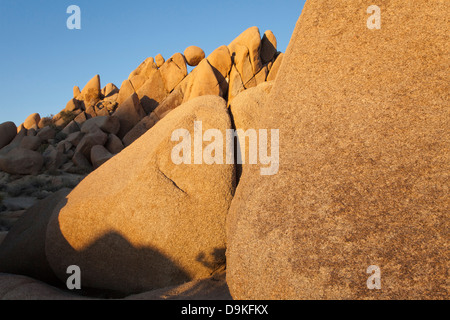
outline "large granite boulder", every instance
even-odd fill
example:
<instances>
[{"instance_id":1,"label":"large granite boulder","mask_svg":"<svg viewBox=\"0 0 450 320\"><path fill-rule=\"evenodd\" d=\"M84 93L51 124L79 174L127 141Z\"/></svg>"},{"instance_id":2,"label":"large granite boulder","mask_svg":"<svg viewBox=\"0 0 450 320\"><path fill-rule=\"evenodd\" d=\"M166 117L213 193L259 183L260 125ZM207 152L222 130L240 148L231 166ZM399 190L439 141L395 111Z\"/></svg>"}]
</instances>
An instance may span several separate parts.
<instances>
[{"instance_id":1,"label":"large granite boulder","mask_svg":"<svg viewBox=\"0 0 450 320\"><path fill-rule=\"evenodd\" d=\"M262 176L259 169L263 165L250 167L241 180L229 213L227 235L227 282L234 299L448 299L448 173L450 169L448 155L450 137L448 100L449 84L445 76L448 72L448 29L444 27L447 23L450 5L448 1L419 1L382 0L377 3L381 8L382 22L381 29L368 29L366 22L371 16L366 10L369 5L366 1L308 0L305 6L278 74L276 82L263 111L264 115L256 124L257 128L280 129L280 172L272 176ZM381 290L370 290L371 279L373 270L381 270Z\"/></svg>"},{"instance_id":2,"label":"large granite boulder","mask_svg":"<svg viewBox=\"0 0 450 320\"><path fill-rule=\"evenodd\" d=\"M218 129L225 138L225 131L232 127L224 99L218 97L208 96L195 99L177 108L131 145L84 179L55 210L47 230L46 251L51 267L60 279L65 279L67 266L75 264L81 268L84 286L128 293L136 293L167 286L180 284L188 280L208 277L217 268L224 264L226 215L235 189L235 165L177 164L172 156L176 151L179 129L186 129L193 137L195 121L202 121L203 132L209 129ZM211 143L203 142L204 147Z\"/></svg>"}]
</instances>

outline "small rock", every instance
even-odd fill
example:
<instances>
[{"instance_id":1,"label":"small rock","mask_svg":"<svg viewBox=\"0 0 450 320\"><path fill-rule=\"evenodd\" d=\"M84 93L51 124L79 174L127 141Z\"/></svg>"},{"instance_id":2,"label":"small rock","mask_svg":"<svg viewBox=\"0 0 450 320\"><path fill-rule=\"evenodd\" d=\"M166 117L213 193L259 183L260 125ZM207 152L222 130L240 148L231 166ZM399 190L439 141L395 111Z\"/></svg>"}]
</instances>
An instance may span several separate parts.
<instances>
[{"instance_id":1,"label":"small rock","mask_svg":"<svg viewBox=\"0 0 450 320\"><path fill-rule=\"evenodd\" d=\"M24 210L29 208L34 205L37 201L37 199L33 197L17 197L15 198L8 198L4 200L3 201L3 205L10 211L15 211Z\"/></svg>"},{"instance_id":2,"label":"small rock","mask_svg":"<svg viewBox=\"0 0 450 320\"><path fill-rule=\"evenodd\" d=\"M36 128L38 128L38 125L41 119L40 115L38 113L34 113L29 116L28 116L23 125L25 129Z\"/></svg>"},{"instance_id":3,"label":"small rock","mask_svg":"<svg viewBox=\"0 0 450 320\"><path fill-rule=\"evenodd\" d=\"M100 77L99 75L96 75L87 83L81 92L80 97L80 99L87 103L95 99L99 99L101 94Z\"/></svg>"},{"instance_id":4,"label":"small rock","mask_svg":"<svg viewBox=\"0 0 450 320\"><path fill-rule=\"evenodd\" d=\"M106 133L99 129L92 131L88 134L86 134L77 146L76 148L74 158L77 153L79 153L83 154L85 158L90 159L90 155L92 147L96 145L101 145L103 146L106 142L108 137Z\"/></svg>"},{"instance_id":5,"label":"small rock","mask_svg":"<svg viewBox=\"0 0 450 320\"><path fill-rule=\"evenodd\" d=\"M108 83L104 88L102 91L102 93L104 97L108 97L113 95L119 92L119 89L112 83Z\"/></svg>"},{"instance_id":6,"label":"small rock","mask_svg":"<svg viewBox=\"0 0 450 320\"><path fill-rule=\"evenodd\" d=\"M108 139L105 146L109 152L113 154L117 154L121 152L124 148L124 146L122 142L117 136L113 134L109 134L108 137Z\"/></svg>"},{"instance_id":7,"label":"small rock","mask_svg":"<svg viewBox=\"0 0 450 320\"><path fill-rule=\"evenodd\" d=\"M53 122L51 117L43 117L45 118L41 118L40 122L39 120L38 128L41 129L46 128L44 127L50 126Z\"/></svg>"},{"instance_id":8,"label":"small rock","mask_svg":"<svg viewBox=\"0 0 450 320\"><path fill-rule=\"evenodd\" d=\"M66 171L67 172L71 171L74 167L75 166L73 162L72 161L68 161L70 162L65 163L61 168L62 171Z\"/></svg>"},{"instance_id":9,"label":"small rock","mask_svg":"<svg viewBox=\"0 0 450 320\"><path fill-rule=\"evenodd\" d=\"M156 70L137 91L137 94L140 100L142 107L147 115L150 113L167 97L168 93L165 88L165 85L163 79L159 70Z\"/></svg>"},{"instance_id":10,"label":"small rock","mask_svg":"<svg viewBox=\"0 0 450 320\"><path fill-rule=\"evenodd\" d=\"M187 71L186 62L184 56L180 53L176 53L160 67L160 71L164 81L167 92L171 92L187 75Z\"/></svg>"},{"instance_id":11,"label":"small rock","mask_svg":"<svg viewBox=\"0 0 450 320\"><path fill-rule=\"evenodd\" d=\"M151 128L160 120L156 115L155 113L151 113L150 115L144 118L135 126L129 131L123 139L123 143L126 147L130 145L141 136L145 133Z\"/></svg>"},{"instance_id":12,"label":"small rock","mask_svg":"<svg viewBox=\"0 0 450 320\"><path fill-rule=\"evenodd\" d=\"M196 46L191 46L187 48L186 48L184 52L184 55L186 59L186 62L191 66L196 66L205 58L205 54L203 50L200 48Z\"/></svg>"},{"instance_id":13,"label":"small rock","mask_svg":"<svg viewBox=\"0 0 450 320\"><path fill-rule=\"evenodd\" d=\"M120 122L118 118L109 116L101 116L93 118L92 118L86 121L81 128L81 132L85 133L89 133L93 130L97 130L99 128L103 131L107 133L116 134L119 132L120 126Z\"/></svg>"},{"instance_id":14,"label":"small rock","mask_svg":"<svg viewBox=\"0 0 450 320\"><path fill-rule=\"evenodd\" d=\"M68 112L71 112L80 108L80 104L78 100L74 99L71 99L67 104L64 110Z\"/></svg>"},{"instance_id":15,"label":"small rock","mask_svg":"<svg viewBox=\"0 0 450 320\"><path fill-rule=\"evenodd\" d=\"M85 133L81 132L76 132L71 134L64 140L68 142L69 142L74 146L76 147L81 141L85 135Z\"/></svg>"},{"instance_id":16,"label":"small rock","mask_svg":"<svg viewBox=\"0 0 450 320\"><path fill-rule=\"evenodd\" d=\"M134 93L124 102L120 105L116 111L113 116L119 119L120 125L120 129L117 135L119 138L123 138L140 120L146 116L146 114L141 105L138 95Z\"/></svg>"},{"instance_id":17,"label":"small rock","mask_svg":"<svg viewBox=\"0 0 450 320\"><path fill-rule=\"evenodd\" d=\"M75 152L72 159L73 163L78 167L76 168L84 171L89 172L93 170L92 166L88 159L80 152Z\"/></svg>"},{"instance_id":18,"label":"small rock","mask_svg":"<svg viewBox=\"0 0 450 320\"><path fill-rule=\"evenodd\" d=\"M42 155L38 152L21 148L16 148L11 151L5 156L0 156L0 169L11 174L27 175L28 174L34 175L38 174L42 167L44 162Z\"/></svg>"},{"instance_id":19,"label":"small rock","mask_svg":"<svg viewBox=\"0 0 450 320\"><path fill-rule=\"evenodd\" d=\"M67 135L72 134L72 133L80 131L80 129L76 121L71 121L61 132Z\"/></svg>"},{"instance_id":20,"label":"small rock","mask_svg":"<svg viewBox=\"0 0 450 320\"><path fill-rule=\"evenodd\" d=\"M56 134L56 131L52 128L48 126L47 126L38 131L40 132L38 132L37 136L43 141L47 141L47 140L55 138Z\"/></svg>"},{"instance_id":21,"label":"small rock","mask_svg":"<svg viewBox=\"0 0 450 320\"><path fill-rule=\"evenodd\" d=\"M261 54L262 63L265 64L272 60L277 52L277 40L275 36L272 31L268 30L264 33L264 35L261 42Z\"/></svg>"},{"instance_id":22,"label":"small rock","mask_svg":"<svg viewBox=\"0 0 450 320\"><path fill-rule=\"evenodd\" d=\"M228 77L231 70L232 64L231 56L227 46L221 46L212 52L207 58L208 61L212 67L216 75L216 77L221 85L223 91L225 92L228 88L228 84L226 80Z\"/></svg>"},{"instance_id":23,"label":"small rock","mask_svg":"<svg viewBox=\"0 0 450 320\"><path fill-rule=\"evenodd\" d=\"M157 66L159 69L165 62L165 60L161 54L159 54L155 56L155 59L154 59Z\"/></svg>"},{"instance_id":24,"label":"small rock","mask_svg":"<svg viewBox=\"0 0 450 320\"><path fill-rule=\"evenodd\" d=\"M137 91L145 82L147 78L144 75L138 74L129 79L131 83L132 84L135 91Z\"/></svg>"},{"instance_id":25,"label":"small rock","mask_svg":"<svg viewBox=\"0 0 450 320\"><path fill-rule=\"evenodd\" d=\"M161 119L168 113L173 110L177 107L181 105L183 102L184 96L183 91L182 89L177 87L177 88L170 93L170 94L153 112L157 117L157 118ZM184 81L188 80L189 75Z\"/></svg>"},{"instance_id":26,"label":"small rock","mask_svg":"<svg viewBox=\"0 0 450 320\"><path fill-rule=\"evenodd\" d=\"M59 150L53 146L50 145L44 152L43 155L45 166L47 170L53 171L59 169L60 166L67 161L67 158L61 150Z\"/></svg>"},{"instance_id":27,"label":"small rock","mask_svg":"<svg viewBox=\"0 0 450 320\"><path fill-rule=\"evenodd\" d=\"M81 94L80 88L78 86L74 86L73 91L73 97L76 98Z\"/></svg>"},{"instance_id":28,"label":"small rock","mask_svg":"<svg viewBox=\"0 0 450 320\"><path fill-rule=\"evenodd\" d=\"M209 60L204 59L198 66L186 79L187 81L189 77L189 80L186 85L183 102L189 101L197 97L207 95L211 95L222 96L223 94L216 75L208 61Z\"/></svg>"},{"instance_id":29,"label":"small rock","mask_svg":"<svg viewBox=\"0 0 450 320\"><path fill-rule=\"evenodd\" d=\"M235 56L235 64L238 66L239 62L238 55L239 51L242 51L243 48L247 48L248 53L248 57L251 64L251 70L253 75L259 72L262 67L262 63L260 55L261 38L259 30L257 27L251 27L245 31L234 40L228 45L229 50L232 57ZM243 79L245 84L248 80ZM238 67L238 71L240 68Z\"/></svg>"},{"instance_id":30,"label":"small rock","mask_svg":"<svg viewBox=\"0 0 450 320\"><path fill-rule=\"evenodd\" d=\"M16 137L17 133L17 128L14 122L7 122L0 124L0 149L7 145Z\"/></svg>"},{"instance_id":31,"label":"small rock","mask_svg":"<svg viewBox=\"0 0 450 320\"><path fill-rule=\"evenodd\" d=\"M99 145L95 146L91 149L91 161L93 165L94 169L96 169L113 157L113 153L112 155L104 146Z\"/></svg>"},{"instance_id":32,"label":"small rock","mask_svg":"<svg viewBox=\"0 0 450 320\"><path fill-rule=\"evenodd\" d=\"M125 101L134 93L135 93L135 88L134 90L132 83L131 84L130 80L127 79L125 80L124 80L120 88L120 90L116 101L119 105L123 103Z\"/></svg>"},{"instance_id":33,"label":"small rock","mask_svg":"<svg viewBox=\"0 0 450 320\"><path fill-rule=\"evenodd\" d=\"M80 113L77 117L75 117L74 121L80 126L82 126L83 123L89 119L88 114L87 114L84 112Z\"/></svg>"},{"instance_id":34,"label":"small rock","mask_svg":"<svg viewBox=\"0 0 450 320\"><path fill-rule=\"evenodd\" d=\"M20 148L22 148L35 151L41 146L42 140L37 136L27 136L23 138L20 145Z\"/></svg>"},{"instance_id":35,"label":"small rock","mask_svg":"<svg viewBox=\"0 0 450 320\"><path fill-rule=\"evenodd\" d=\"M134 77L138 75L145 77L143 78L148 78L157 68L157 66L152 57L150 57L140 64L138 68L131 73L128 78L130 80ZM137 90L136 86L134 89Z\"/></svg>"}]
</instances>

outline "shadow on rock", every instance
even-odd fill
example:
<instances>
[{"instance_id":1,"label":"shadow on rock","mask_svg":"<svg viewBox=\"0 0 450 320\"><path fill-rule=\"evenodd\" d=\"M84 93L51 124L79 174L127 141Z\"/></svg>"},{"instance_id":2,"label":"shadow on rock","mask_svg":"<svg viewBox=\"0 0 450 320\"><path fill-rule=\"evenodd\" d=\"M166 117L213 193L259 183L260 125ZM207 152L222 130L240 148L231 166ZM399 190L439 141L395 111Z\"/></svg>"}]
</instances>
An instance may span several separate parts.
<instances>
[{"instance_id":1,"label":"shadow on rock","mask_svg":"<svg viewBox=\"0 0 450 320\"><path fill-rule=\"evenodd\" d=\"M182 284L192 279L184 270L155 248L147 247L136 247L120 234L114 231L108 232L83 249L77 251L65 239L59 228L51 228L58 230L58 234L51 237L59 242L58 251L47 252L47 256L54 271L64 283L70 275L66 273L68 266L67 261L81 268L81 281L82 289L81 294L103 298L121 298L131 294L135 294L170 286L175 283Z\"/></svg>"}]
</instances>

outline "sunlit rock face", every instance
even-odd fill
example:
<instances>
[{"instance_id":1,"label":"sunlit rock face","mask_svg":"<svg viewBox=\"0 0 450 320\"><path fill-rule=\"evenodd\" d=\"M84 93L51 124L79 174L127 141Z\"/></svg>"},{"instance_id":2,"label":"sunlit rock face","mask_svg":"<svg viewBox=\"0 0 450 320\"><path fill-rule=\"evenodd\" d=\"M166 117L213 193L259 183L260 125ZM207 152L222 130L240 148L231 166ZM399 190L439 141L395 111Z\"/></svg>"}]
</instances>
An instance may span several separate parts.
<instances>
[{"instance_id":1,"label":"sunlit rock face","mask_svg":"<svg viewBox=\"0 0 450 320\"><path fill-rule=\"evenodd\" d=\"M367 1L350 1L312 0L307 2L284 58L275 83L259 123L263 127L280 129L280 170L277 175L265 177L260 175L258 165L243 173L229 212L227 234L227 281L234 299L417 299L448 298L448 209L449 135L448 80L444 75L448 73L448 1L377 1L381 11L381 29L370 27ZM370 274L366 272L372 264L381 269L381 290L370 289L367 284Z\"/></svg>"},{"instance_id":2,"label":"sunlit rock face","mask_svg":"<svg viewBox=\"0 0 450 320\"><path fill-rule=\"evenodd\" d=\"M207 277L217 268L224 265L226 243L225 230L226 216L235 188L235 166L231 164L216 165L198 164L175 164L171 157L171 150L178 143L171 141L173 131L182 128L194 131L194 121L202 121L203 131L213 128L224 132L232 127L225 101L221 97L203 96L192 100L174 110L130 146L100 167L81 182L55 210L47 230L46 253L50 265L60 279L65 279L67 266L74 264L82 269L83 286L129 293L133 293L182 283L189 280Z\"/></svg>"}]
</instances>

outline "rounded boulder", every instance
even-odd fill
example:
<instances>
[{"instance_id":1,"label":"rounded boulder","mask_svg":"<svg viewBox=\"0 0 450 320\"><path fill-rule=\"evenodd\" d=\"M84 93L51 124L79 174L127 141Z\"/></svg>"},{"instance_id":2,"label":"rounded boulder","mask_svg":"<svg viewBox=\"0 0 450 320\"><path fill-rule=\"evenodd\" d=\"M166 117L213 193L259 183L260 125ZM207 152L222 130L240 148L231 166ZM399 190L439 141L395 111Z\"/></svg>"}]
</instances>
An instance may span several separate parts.
<instances>
[{"instance_id":1,"label":"rounded boulder","mask_svg":"<svg viewBox=\"0 0 450 320\"><path fill-rule=\"evenodd\" d=\"M184 51L184 55L189 66L196 66L205 58L205 54L203 50L200 48L196 46L190 46Z\"/></svg>"}]
</instances>

